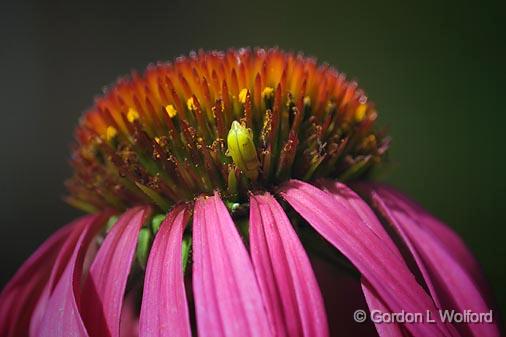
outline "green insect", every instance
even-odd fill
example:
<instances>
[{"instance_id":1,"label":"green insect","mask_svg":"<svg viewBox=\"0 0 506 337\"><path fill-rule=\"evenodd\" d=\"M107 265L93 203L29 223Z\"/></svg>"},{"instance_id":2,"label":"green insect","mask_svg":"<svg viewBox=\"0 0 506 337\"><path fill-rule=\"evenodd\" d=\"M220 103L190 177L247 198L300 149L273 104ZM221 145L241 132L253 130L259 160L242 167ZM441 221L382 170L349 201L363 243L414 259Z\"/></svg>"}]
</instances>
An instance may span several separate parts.
<instances>
[{"instance_id":1,"label":"green insect","mask_svg":"<svg viewBox=\"0 0 506 337\"><path fill-rule=\"evenodd\" d=\"M228 152L234 162L250 180L256 180L259 173L259 162L253 138L252 130L242 125L238 121L233 121L227 137Z\"/></svg>"}]
</instances>

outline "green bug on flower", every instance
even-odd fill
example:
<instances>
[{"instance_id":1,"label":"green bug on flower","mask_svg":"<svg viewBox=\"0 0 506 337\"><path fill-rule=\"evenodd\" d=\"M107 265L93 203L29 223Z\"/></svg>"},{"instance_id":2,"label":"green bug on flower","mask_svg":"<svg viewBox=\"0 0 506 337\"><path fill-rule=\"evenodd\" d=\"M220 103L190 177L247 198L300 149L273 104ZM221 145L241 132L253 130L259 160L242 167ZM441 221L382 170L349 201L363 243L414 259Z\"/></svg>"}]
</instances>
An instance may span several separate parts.
<instances>
[{"instance_id":1,"label":"green bug on flower","mask_svg":"<svg viewBox=\"0 0 506 337\"><path fill-rule=\"evenodd\" d=\"M229 153L234 162L243 173L251 180L255 181L258 177L260 164L257 155L253 139L253 134L251 129L247 128L236 121L233 121L227 137L227 144Z\"/></svg>"}]
</instances>

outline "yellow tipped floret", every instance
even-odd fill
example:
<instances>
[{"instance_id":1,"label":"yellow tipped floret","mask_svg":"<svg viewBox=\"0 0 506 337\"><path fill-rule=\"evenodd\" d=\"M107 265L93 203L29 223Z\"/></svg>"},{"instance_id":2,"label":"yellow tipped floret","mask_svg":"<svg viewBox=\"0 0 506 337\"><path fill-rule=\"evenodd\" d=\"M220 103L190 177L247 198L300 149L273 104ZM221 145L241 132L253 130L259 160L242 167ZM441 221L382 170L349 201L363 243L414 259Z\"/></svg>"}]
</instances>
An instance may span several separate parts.
<instances>
[{"instance_id":1,"label":"yellow tipped floret","mask_svg":"<svg viewBox=\"0 0 506 337\"><path fill-rule=\"evenodd\" d=\"M360 104L356 110L355 115L355 119L357 122L361 122L364 119L367 108L367 105L365 104Z\"/></svg>"},{"instance_id":2,"label":"yellow tipped floret","mask_svg":"<svg viewBox=\"0 0 506 337\"><path fill-rule=\"evenodd\" d=\"M190 111L195 111L196 109L196 107L193 97L190 97L187 101L187 106Z\"/></svg>"},{"instance_id":3,"label":"yellow tipped floret","mask_svg":"<svg viewBox=\"0 0 506 337\"><path fill-rule=\"evenodd\" d=\"M268 98L273 96L274 94L274 89L271 87L265 87L262 93L262 95L265 99L266 97Z\"/></svg>"},{"instance_id":4,"label":"yellow tipped floret","mask_svg":"<svg viewBox=\"0 0 506 337\"><path fill-rule=\"evenodd\" d=\"M139 119L139 115L137 111L135 109L131 108L130 107L127 113L127 118L130 123L132 123L136 120Z\"/></svg>"},{"instance_id":5,"label":"yellow tipped floret","mask_svg":"<svg viewBox=\"0 0 506 337\"><path fill-rule=\"evenodd\" d=\"M246 102L247 97L248 93L248 89L246 88L244 88L240 91L239 96L239 102L243 104L247 103Z\"/></svg>"},{"instance_id":6,"label":"yellow tipped floret","mask_svg":"<svg viewBox=\"0 0 506 337\"><path fill-rule=\"evenodd\" d=\"M114 139L117 135L118 132L117 131L113 126L108 126L106 130L106 138L109 142Z\"/></svg>"},{"instance_id":7,"label":"yellow tipped floret","mask_svg":"<svg viewBox=\"0 0 506 337\"><path fill-rule=\"evenodd\" d=\"M172 118L176 116L177 115L177 111L173 105L171 104L170 104L166 106L165 105L165 109L170 118Z\"/></svg>"},{"instance_id":8,"label":"yellow tipped floret","mask_svg":"<svg viewBox=\"0 0 506 337\"><path fill-rule=\"evenodd\" d=\"M253 134L251 129L247 128L236 121L233 121L232 125L228 134L227 139L228 150L234 162L243 172L249 179L256 180L258 176L259 163L255 146L253 139Z\"/></svg>"}]
</instances>

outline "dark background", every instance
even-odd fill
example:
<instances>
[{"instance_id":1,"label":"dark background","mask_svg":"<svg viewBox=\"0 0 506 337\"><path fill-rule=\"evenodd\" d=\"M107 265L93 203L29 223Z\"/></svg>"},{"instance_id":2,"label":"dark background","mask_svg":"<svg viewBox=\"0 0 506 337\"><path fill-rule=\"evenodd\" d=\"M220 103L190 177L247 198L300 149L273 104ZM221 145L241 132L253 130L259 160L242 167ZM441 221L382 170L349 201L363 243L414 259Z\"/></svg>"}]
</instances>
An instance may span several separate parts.
<instances>
[{"instance_id":1,"label":"dark background","mask_svg":"<svg viewBox=\"0 0 506 337\"><path fill-rule=\"evenodd\" d=\"M316 56L357 79L380 110L381 124L389 129L393 139L391 162L381 177L416 199L429 210L451 225L466 241L482 263L496 293L501 308L506 308L505 239L506 215L505 143L506 112L504 107L505 43L504 10L496 3L380 1L306 1L302 3L271 1L228 2L216 1L206 3L162 1L155 3L126 1L102 3L87 1L74 5L63 1L28 3L0 3L0 259L1 271L0 284L4 284L22 262L51 232L80 214L62 202L63 180L71 173L66 163L73 128L82 112L103 87L133 68L142 70L149 62L170 59L198 48L215 49L246 46L278 46Z\"/></svg>"}]
</instances>

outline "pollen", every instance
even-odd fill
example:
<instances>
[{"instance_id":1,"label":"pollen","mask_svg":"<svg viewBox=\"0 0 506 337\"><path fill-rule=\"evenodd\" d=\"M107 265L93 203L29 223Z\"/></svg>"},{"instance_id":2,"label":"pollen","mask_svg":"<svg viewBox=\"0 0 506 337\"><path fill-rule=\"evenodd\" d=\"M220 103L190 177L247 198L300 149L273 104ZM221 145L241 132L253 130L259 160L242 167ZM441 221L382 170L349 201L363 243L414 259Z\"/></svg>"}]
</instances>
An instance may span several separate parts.
<instances>
[{"instance_id":1,"label":"pollen","mask_svg":"<svg viewBox=\"0 0 506 337\"><path fill-rule=\"evenodd\" d=\"M111 126L108 126L106 130L106 137L107 141L111 141L116 137L118 133L115 127Z\"/></svg>"},{"instance_id":2,"label":"pollen","mask_svg":"<svg viewBox=\"0 0 506 337\"><path fill-rule=\"evenodd\" d=\"M365 104L360 104L356 110L355 115L355 119L357 122L361 122L364 118L366 113L367 107L367 105Z\"/></svg>"},{"instance_id":3,"label":"pollen","mask_svg":"<svg viewBox=\"0 0 506 337\"><path fill-rule=\"evenodd\" d=\"M271 97L272 97L274 93L274 89L271 87L265 87L263 91L262 92L262 97L266 98Z\"/></svg>"},{"instance_id":4,"label":"pollen","mask_svg":"<svg viewBox=\"0 0 506 337\"><path fill-rule=\"evenodd\" d=\"M274 190L286 180L293 178L309 181L321 178L331 178L344 181L363 177L380 162L388 148L389 139L375 129L376 110L355 82L346 80L345 76L328 65L318 65L314 58L306 58L301 54L286 53L278 49L232 49L225 52L211 52L199 51L170 63L159 63L149 66L143 75L135 73L130 77L123 77L113 86L85 113L76 130L71 163L75 174L66 182L70 204L85 210L111 208L122 210L140 204L149 204L163 212L179 202L193 202L197 196L213 194L216 190L231 203L246 202L250 192L256 190Z\"/></svg>"},{"instance_id":5,"label":"pollen","mask_svg":"<svg viewBox=\"0 0 506 337\"><path fill-rule=\"evenodd\" d=\"M177 114L177 111L174 106L175 105L169 104L165 106L165 110L168 115L170 118L174 118Z\"/></svg>"},{"instance_id":6,"label":"pollen","mask_svg":"<svg viewBox=\"0 0 506 337\"><path fill-rule=\"evenodd\" d=\"M244 88L240 91L239 96L239 102L243 104L247 103L246 102L247 97L248 93L248 89L246 88Z\"/></svg>"},{"instance_id":7,"label":"pollen","mask_svg":"<svg viewBox=\"0 0 506 337\"><path fill-rule=\"evenodd\" d=\"M127 113L127 120L131 123L139 119L139 113L133 108L129 108L128 112Z\"/></svg>"},{"instance_id":8,"label":"pollen","mask_svg":"<svg viewBox=\"0 0 506 337\"><path fill-rule=\"evenodd\" d=\"M187 108L191 111L195 111L197 108L195 103L193 97L189 97L191 98L188 98L187 103Z\"/></svg>"}]
</instances>

